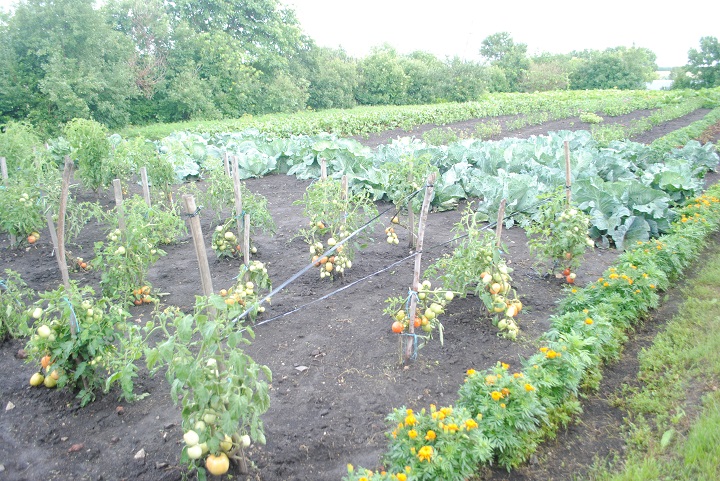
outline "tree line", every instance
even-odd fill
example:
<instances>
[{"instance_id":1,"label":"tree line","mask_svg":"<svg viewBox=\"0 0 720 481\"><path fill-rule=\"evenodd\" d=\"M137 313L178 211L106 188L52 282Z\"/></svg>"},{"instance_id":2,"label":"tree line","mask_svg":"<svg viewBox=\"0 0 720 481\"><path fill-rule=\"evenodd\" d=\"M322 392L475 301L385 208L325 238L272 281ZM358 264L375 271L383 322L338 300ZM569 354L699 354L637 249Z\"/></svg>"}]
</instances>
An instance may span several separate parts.
<instances>
[{"instance_id":1,"label":"tree line","mask_svg":"<svg viewBox=\"0 0 720 481\"><path fill-rule=\"evenodd\" d=\"M479 47L481 63L455 58L440 59L422 50L404 56L388 45L377 46L365 58L353 58L341 50L318 47L302 30L294 12L274 0L109 0L100 8L94 8L95 0L21 0L11 14L0 14L0 124L12 120L26 121L52 133L73 118L91 118L113 129L129 124L227 118L311 109L348 108L360 105L417 104L472 101L490 92L530 92L557 89L641 89L656 75L655 53L647 49L634 47L528 56L526 44L516 43L506 31L488 36ZM691 83L693 76L677 76Z\"/></svg>"}]
</instances>

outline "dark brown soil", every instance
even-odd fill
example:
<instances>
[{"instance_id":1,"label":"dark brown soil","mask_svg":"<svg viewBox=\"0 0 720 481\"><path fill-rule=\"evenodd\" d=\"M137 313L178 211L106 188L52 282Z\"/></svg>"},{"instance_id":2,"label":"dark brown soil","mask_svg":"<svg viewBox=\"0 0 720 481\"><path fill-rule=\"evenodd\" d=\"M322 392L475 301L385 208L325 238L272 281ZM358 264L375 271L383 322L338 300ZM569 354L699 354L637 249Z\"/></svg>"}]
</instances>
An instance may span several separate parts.
<instances>
[{"instance_id":1,"label":"dark brown soil","mask_svg":"<svg viewBox=\"0 0 720 481\"><path fill-rule=\"evenodd\" d=\"M334 290L368 277L338 294L257 327L254 343L246 349L250 357L272 369L271 407L264 417L268 445L250 447L251 475L236 479L338 481L346 472L346 463L375 468L387 446L385 417L394 408L453 404L467 368L486 369L501 360L512 365L535 349L532 341L548 328L548 319L565 287L558 279L538 277L528 253L524 231L515 228L502 232L513 274L513 284L525 306L520 321L523 337L516 342L501 339L482 311L479 299L453 300L443 321L446 330L443 346L436 338L421 350L418 358L407 370L400 366L398 337L390 332L390 319L382 314L386 297L405 295L413 277L410 260L377 275L371 275L408 255L407 234L401 230L399 247L377 241L361 252L343 280L332 283L319 279L312 269L277 295L261 320L266 320L295 309ZM136 390L151 395L133 404L118 402L118 393L113 391L80 410L72 393L28 387L28 378L38 368L14 356L23 343L9 340L0 346L0 480L180 480L188 473L179 463L182 438L180 409L170 401L168 385L163 376L141 376ZM585 400L582 423L559 435L559 440L545 446L529 465L512 473L485 471L482 479L570 479L599 456L622 451L622 439L613 428L622 418L622 414L604 402L605 388ZM296 234L306 221L293 201L300 199L309 182L276 175L246 182L249 189L266 197L278 230L274 237L260 236L254 239L260 250L255 258L266 263L276 286L308 263L307 247ZM168 293L162 303L188 308L200 290L199 275L191 241L187 239L167 249L167 254L150 271L154 288ZM22 250L10 249L7 236L0 236L0 272L7 268L18 271L29 286L39 291L56 288L61 282L47 231L38 244ZM441 245L452 238L451 230L461 210L430 213L422 265L425 267L452 247ZM596 278L616 258L616 251L597 249L586 256L577 280L579 287ZM238 261L218 261L208 249L215 290L231 285L239 267ZM92 258L92 243L104 236L103 227L88 223L75 250L81 257ZM576 119L568 119L511 133L516 137L541 134L553 130L587 128ZM634 376L634 363L618 363L607 370L608 388ZM642 136L644 143L694 121L702 114L694 113ZM404 133L393 131L361 141L375 146ZM71 278L96 286L97 274L74 273ZM208 244L214 220L204 212L201 220ZM391 214L386 214L374 230L378 240ZM132 313L140 320L152 316L146 307ZM109 205L113 193L103 192L101 198ZM633 353L638 339L632 339L628 353ZM83 449L70 453L71 446L81 443ZM658 323L669 313L658 310ZM453 128L472 128L471 121ZM143 459L134 458L141 449L146 453ZM123 414L117 414L116 407L123 406ZM410 135L422 134L418 127Z\"/></svg>"}]
</instances>

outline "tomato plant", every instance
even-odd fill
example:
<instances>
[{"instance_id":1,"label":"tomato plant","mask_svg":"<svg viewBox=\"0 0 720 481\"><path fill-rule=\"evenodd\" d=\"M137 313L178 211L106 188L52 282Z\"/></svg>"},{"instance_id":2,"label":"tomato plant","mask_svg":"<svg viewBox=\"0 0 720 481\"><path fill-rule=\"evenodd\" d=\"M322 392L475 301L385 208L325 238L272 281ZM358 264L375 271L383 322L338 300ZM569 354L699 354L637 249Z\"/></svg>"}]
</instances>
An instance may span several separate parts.
<instances>
[{"instance_id":1,"label":"tomato plant","mask_svg":"<svg viewBox=\"0 0 720 481\"><path fill-rule=\"evenodd\" d=\"M419 330L426 334L420 336L426 341L432 337L432 332L438 331L441 343L443 342L443 326L439 318L445 311L445 307L454 297L454 292L440 288L433 289L430 280L423 280L417 294L415 316L412 321L416 334ZM393 321L391 328L394 333L400 333L407 332L411 321L409 311L410 297L392 297L385 300L388 305L383 312L392 317Z\"/></svg>"},{"instance_id":2,"label":"tomato plant","mask_svg":"<svg viewBox=\"0 0 720 481\"><path fill-rule=\"evenodd\" d=\"M0 230L16 236L20 242L25 241L32 244L37 241L37 237L33 235L43 228L46 223L39 190L32 185L22 180L18 180L0 189L0 210L3 214L0 218Z\"/></svg>"},{"instance_id":3,"label":"tomato plant","mask_svg":"<svg viewBox=\"0 0 720 481\"><path fill-rule=\"evenodd\" d=\"M237 305L248 311L248 318L254 321L258 313L265 312L265 307L260 305L261 291L270 291L272 288L267 269L261 261L251 261L248 266L242 264L235 284L228 289L223 289L219 292L220 296L224 298L224 302L229 306Z\"/></svg>"},{"instance_id":4,"label":"tomato plant","mask_svg":"<svg viewBox=\"0 0 720 481\"><path fill-rule=\"evenodd\" d=\"M7 268L3 278L0 278L0 341L9 338L16 338L30 334L28 323L31 317L31 314L26 307L26 303L30 300L33 293L27 286L18 273Z\"/></svg>"},{"instance_id":5,"label":"tomato plant","mask_svg":"<svg viewBox=\"0 0 720 481\"><path fill-rule=\"evenodd\" d=\"M511 285L512 280L510 275L512 271L503 258L494 233L479 227L475 214L471 209L466 209L460 222L455 226L454 230L460 240L452 253L440 258L427 269L425 274L429 276L439 276L444 287L464 297L468 294L474 294L482 300L493 320L493 324L500 329L500 335L513 340L518 336L519 328L515 319L523 307Z\"/></svg>"},{"instance_id":6,"label":"tomato plant","mask_svg":"<svg viewBox=\"0 0 720 481\"><path fill-rule=\"evenodd\" d=\"M576 208L567 205L563 190L558 190L552 193L539 197L543 201L539 206L536 213L532 217L532 221L526 230L530 252L536 256L538 265L542 266L546 274L556 271L558 277L562 276L571 284L575 282L575 271L580 265L584 254L587 248L594 246L594 242L588 237L589 216Z\"/></svg>"},{"instance_id":7,"label":"tomato plant","mask_svg":"<svg viewBox=\"0 0 720 481\"><path fill-rule=\"evenodd\" d=\"M79 288L73 283L69 292L63 286L53 291L41 293L32 310L33 332L25 348L28 354L28 362L37 362L45 373L45 379L49 376L55 379L59 388L67 387L77 392L82 406L93 400L99 389L109 390L113 384L119 383L122 389L122 397L135 400L138 396L133 392L133 379L137 374L137 367L134 363L141 352L142 341L136 328L127 322L129 313L106 298L94 299L94 291L88 286Z\"/></svg>"},{"instance_id":8,"label":"tomato plant","mask_svg":"<svg viewBox=\"0 0 720 481\"><path fill-rule=\"evenodd\" d=\"M309 186L301 200L294 202L304 206L304 215L310 219L309 227L301 230L299 234L309 246L312 261L319 270L321 278L332 278L336 275L343 275L346 269L351 268L355 252L366 245L362 243L369 239L368 234L360 232L350 241L343 241L377 216L377 209L368 194L362 192L347 196L343 190L341 182L329 178L317 181Z\"/></svg>"},{"instance_id":9,"label":"tomato plant","mask_svg":"<svg viewBox=\"0 0 720 481\"><path fill-rule=\"evenodd\" d=\"M235 319L246 309L240 303L228 303L220 294L207 297L197 297L194 312L186 314L173 306L158 314L144 327L148 336L157 331L165 335L165 339L146 351L147 364L152 373L166 368L166 378L171 386L171 394L176 403L182 398L183 437L184 443L182 459L204 475L203 460L208 472L221 474L228 470L230 463L244 467L244 448L250 444L250 439L264 444L265 440L261 416L270 406L268 382L272 382L269 368L259 365L242 350L242 346L250 343L249 337L255 335L249 326L239 329ZM225 469L223 456L228 457L228 465Z\"/></svg>"}]
</instances>

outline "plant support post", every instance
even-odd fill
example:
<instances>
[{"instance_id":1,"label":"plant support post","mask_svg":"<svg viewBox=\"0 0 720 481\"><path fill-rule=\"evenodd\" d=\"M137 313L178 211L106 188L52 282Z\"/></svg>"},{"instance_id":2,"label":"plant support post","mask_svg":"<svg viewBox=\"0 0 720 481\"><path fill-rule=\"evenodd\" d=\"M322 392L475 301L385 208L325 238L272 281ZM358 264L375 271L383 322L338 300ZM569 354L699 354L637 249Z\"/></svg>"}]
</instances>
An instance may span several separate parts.
<instances>
[{"instance_id":1,"label":"plant support post","mask_svg":"<svg viewBox=\"0 0 720 481\"><path fill-rule=\"evenodd\" d=\"M147 169L144 165L140 170L142 186L144 199L149 209L151 206L151 201L149 185L147 171Z\"/></svg>"},{"instance_id":2,"label":"plant support post","mask_svg":"<svg viewBox=\"0 0 720 481\"><path fill-rule=\"evenodd\" d=\"M566 139L564 142L565 169L566 171L566 183L565 187L566 191L566 202L568 208L571 202L571 185L572 187L571 173L570 154L569 147L569 143Z\"/></svg>"},{"instance_id":3,"label":"plant support post","mask_svg":"<svg viewBox=\"0 0 720 481\"><path fill-rule=\"evenodd\" d=\"M404 351L403 360L404 364L408 364L413 355L415 342L414 325L415 312L417 308L417 299L416 295L420 286L420 278L422 250L424 235L429 208L434 188L434 183L437 175L433 173L427 178L427 184L418 224L416 254L412 287L411 289L414 294L410 296L410 303L408 315L410 320L409 325L409 338Z\"/></svg>"},{"instance_id":4,"label":"plant support post","mask_svg":"<svg viewBox=\"0 0 720 481\"><path fill-rule=\"evenodd\" d=\"M200 221L198 214L198 210L196 206L194 196L186 194L183 198L194 244L200 272L201 283L204 296L209 296L213 294L213 289L206 249L204 243Z\"/></svg>"},{"instance_id":5,"label":"plant support post","mask_svg":"<svg viewBox=\"0 0 720 481\"><path fill-rule=\"evenodd\" d=\"M66 260L65 241L65 221L69 191L69 186L72 175L75 166L69 156L65 156L65 165L62 178L61 194L59 208L57 230L58 247L56 250L56 257L66 291L69 293L71 287L70 282L68 268ZM75 337L76 331L74 324L70 322L71 334Z\"/></svg>"}]
</instances>

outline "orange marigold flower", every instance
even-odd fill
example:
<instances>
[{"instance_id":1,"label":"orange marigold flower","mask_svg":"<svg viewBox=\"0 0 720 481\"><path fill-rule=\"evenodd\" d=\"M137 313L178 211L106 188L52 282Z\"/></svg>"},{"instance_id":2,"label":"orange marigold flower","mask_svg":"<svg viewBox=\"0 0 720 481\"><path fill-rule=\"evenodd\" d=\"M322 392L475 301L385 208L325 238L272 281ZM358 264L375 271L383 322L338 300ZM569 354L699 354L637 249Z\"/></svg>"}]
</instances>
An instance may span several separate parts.
<instances>
[{"instance_id":1,"label":"orange marigold flower","mask_svg":"<svg viewBox=\"0 0 720 481\"><path fill-rule=\"evenodd\" d=\"M425 440L432 441L436 439L436 433L432 430L428 430L425 437Z\"/></svg>"},{"instance_id":2,"label":"orange marigold flower","mask_svg":"<svg viewBox=\"0 0 720 481\"><path fill-rule=\"evenodd\" d=\"M503 397L509 396L510 392L510 389L506 388L502 388L501 391Z\"/></svg>"},{"instance_id":3,"label":"orange marigold flower","mask_svg":"<svg viewBox=\"0 0 720 481\"><path fill-rule=\"evenodd\" d=\"M501 362L501 367L505 370L507 370L509 367L510 366L506 363Z\"/></svg>"},{"instance_id":4,"label":"orange marigold flower","mask_svg":"<svg viewBox=\"0 0 720 481\"><path fill-rule=\"evenodd\" d=\"M422 461L430 461L433 455L433 450L432 446L424 446L422 447L421 447L417 455L421 462Z\"/></svg>"},{"instance_id":5,"label":"orange marigold flower","mask_svg":"<svg viewBox=\"0 0 720 481\"><path fill-rule=\"evenodd\" d=\"M558 353L553 350L550 350L546 352L546 357L549 359L553 359L558 356Z\"/></svg>"},{"instance_id":6,"label":"orange marigold flower","mask_svg":"<svg viewBox=\"0 0 720 481\"><path fill-rule=\"evenodd\" d=\"M405 425L407 426L411 426L415 425L417 421L416 420L415 416L411 413L407 415L405 419Z\"/></svg>"}]
</instances>

